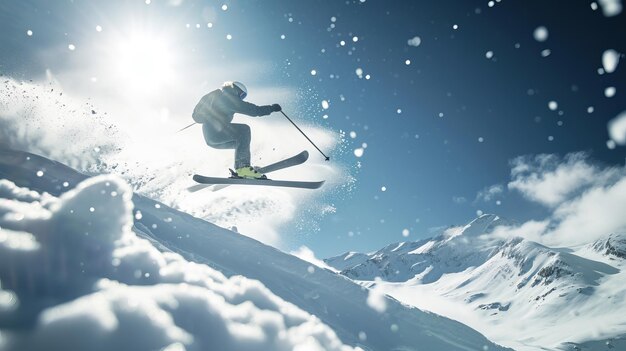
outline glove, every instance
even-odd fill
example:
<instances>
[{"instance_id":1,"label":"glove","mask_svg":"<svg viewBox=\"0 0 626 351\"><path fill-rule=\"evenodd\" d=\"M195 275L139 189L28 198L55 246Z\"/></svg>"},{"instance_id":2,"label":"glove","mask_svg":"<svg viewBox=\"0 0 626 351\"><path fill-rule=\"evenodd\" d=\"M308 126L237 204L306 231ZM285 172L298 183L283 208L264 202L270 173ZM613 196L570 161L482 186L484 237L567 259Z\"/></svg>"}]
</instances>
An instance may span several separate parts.
<instances>
[{"instance_id":1,"label":"glove","mask_svg":"<svg viewBox=\"0 0 626 351\"><path fill-rule=\"evenodd\" d=\"M279 104L275 104L271 105L271 108L272 112L279 112L283 109L282 108Z\"/></svg>"}]
</instances>

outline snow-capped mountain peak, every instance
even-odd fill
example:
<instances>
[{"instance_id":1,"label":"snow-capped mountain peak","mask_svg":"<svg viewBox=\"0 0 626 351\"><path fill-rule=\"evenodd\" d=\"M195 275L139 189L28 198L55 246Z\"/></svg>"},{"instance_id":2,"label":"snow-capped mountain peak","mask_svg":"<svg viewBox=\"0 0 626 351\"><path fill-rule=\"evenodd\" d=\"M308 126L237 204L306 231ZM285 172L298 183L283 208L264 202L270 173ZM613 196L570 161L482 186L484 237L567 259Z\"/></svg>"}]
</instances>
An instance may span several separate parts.
<instances>
[{"instance_id":1,"label":"snow-capped mountain peak","mask_svg":"<svg viewBox=\"0 0 626 351\"><path fill-rule=\"evenodd\" d=\"M613 258L618 259L626 260L626 233L614 233L609 235L605 238L598 240L591 245L594 250L600 253Z\"/></svg>"},{"instance_id":2,"label":"snow-capped mountain peak","mask_svg":"<svg viewBox=\"0 0 626 351\"><path fill-rule=\"evenodd\" d=\"M553 248L519 237L504 238L489 235L497 226L510 224L496 215L484 215L463 226L450 228L441 234L429 239L390 245L365 257L361 254L352 267L342 266L341 273L367 286L373 286L405 303L448 316L467 323L500 342L516 349L535 350L544 347L562 347L597 339L599 335L625 335L626 328L615 329L615 325L626 325L626 320L622 313L626 299L626 290L622 288L625 277L621 270L626 250L626 241L622 235L612 234L587 246L585 250ZM587 320L597 320L590 333L577 324L576 316L584 312ZM511 336L511 330L517 330L520 336ZM325 260L333 267L335 258ZM526 340L522 335L534 335Z\"/></svg>"}]
</instances>

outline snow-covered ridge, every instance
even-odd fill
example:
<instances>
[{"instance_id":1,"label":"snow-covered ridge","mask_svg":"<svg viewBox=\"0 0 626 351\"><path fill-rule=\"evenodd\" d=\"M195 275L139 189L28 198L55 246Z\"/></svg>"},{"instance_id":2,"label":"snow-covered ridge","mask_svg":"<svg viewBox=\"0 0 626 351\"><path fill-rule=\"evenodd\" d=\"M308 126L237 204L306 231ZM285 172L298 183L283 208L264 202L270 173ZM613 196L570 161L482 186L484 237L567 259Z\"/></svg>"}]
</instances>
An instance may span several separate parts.
<instances>
[{"instance_id":1,"label":"snow-covered ridge","mask_svg":"<svg viewBox=\"0 0 626 351\"><path fill-rule=\"evenodd\" d=\"M502 349L468 327L446 318L407 307L383 295L377 295L377 310L368 305L371 293L340 275L313 267L308 263L251 239L195 218L133 193L125 183L114 177L102 176L89 179L62 165L31 154L7 150L0 150L0 212L0 350L40 350L61 349L84 350L208 350L413 350L417 344L430 349L461 350Z\"/></svg>"},{"instance_id":2,"label":"snow-covered ridge","mask_svg":"<svg viewBox=\"0 0 626 351\"><path fill-rule=\"evenodd\" d=\"M610 234L607 238L598 240L592 244L592 248L596 251L605 255L618 259L626 260L626 233L621 233L619 234Z\"/></svg>"},{"instance_id":3,"label":"snow-covered ridge","mask_svg":"<svg viewBox=\"0 0 626 351\"><path fill-rule=\"evenodd\" d=\"M517 237L506 238L500 235L489 235L497 226L508 223L494 215L483 215L467 225L453 228L431 239L390 245L372 254L352 254L361 259L352 266L343 266L341 273L369 287L375 287L403 302L459 320L477 329L498 342L516 349L529 350L560 348L569 349L579 344L602 345L592 342L626 335L626 288L626 274L622 269L626 252L626 235L613 234L577 250L549 247ZM324 260L332 267L337 261L337 257ZM391 251L389 247L400 247Z\"/></svg>"},{"instance_id":4,"label":"snow-covered ridge","mask_svg":"<svg viewBox=\"0 0 626 351\"><path fill-rule=\"evenodd\" d=\"M437 280L442 274L462 271L468 268L477 266L485 262L493 253L493 245L489 242L480 241L479 236L490 232L499 225L503 225L507 222L497 216L485 214L463 227L452 227L434 238L415 242L394 243L382 249L370 254L362 254L352 253L349 260L342 260L342 257L349 257L345 254L326 259L327 264L341 270L343 275L358 280L374 280L377 276L386 281L399 282L416 279L426 283ZM480 246L480 250L472 250L473 246Z\"/></svg>"}]
</instances>

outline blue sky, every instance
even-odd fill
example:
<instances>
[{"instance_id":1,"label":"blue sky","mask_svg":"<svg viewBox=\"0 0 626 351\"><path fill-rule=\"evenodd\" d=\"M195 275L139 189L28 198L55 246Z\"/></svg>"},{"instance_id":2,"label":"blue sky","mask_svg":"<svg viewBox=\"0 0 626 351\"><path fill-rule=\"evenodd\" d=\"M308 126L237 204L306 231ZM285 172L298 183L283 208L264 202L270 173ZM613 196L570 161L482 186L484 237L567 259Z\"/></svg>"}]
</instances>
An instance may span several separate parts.
<instances>
[{"instance_id":1,"label":"blue sky","mask_svg":"<svg viewBox=\"0 0 626 351\"><path fill-rule=\"evenodd\" d=\"M625 14L607 17L589 1L500 1L489 7L489 1L165 1L153 0L148 4L144 1L4 1L0 6L0 73L15 79L42 79L50 69L67 86L98 103L108 99L127 100L139 110L158 101L171 112L173 124L182 126L192 121L183 115L192 109L201 91L208 91L225 79L238 79L250 85L250 102L282 104L289 115L307 125L315 125L337 135L343 130L346 141L331 153L331 158L357 179L354 188L339 187L322 197L336 209L313 224L305 213L282 225L286 249L306 245L322 257L350 250L369 251L395 241L415 240L429 235L431 228L468 222L480 212L495 213L521 222L545 217L551 209L528 200L506 186L511 180L511 160L522 155L587 153L586 162L601 167L624 165L624 147L608 148L607 122L626 109L623 96L626 82L623 61L613 73L599 74L603 51L610 49L625 53ZM138 31L145 34L136 39L158 41L169 71L154 76L148 61L146 71L116 67L116 45ZM532 34L541 25L548 30L547 41L537 41ZM280 138L299 138L296 130L280 129ZM616 87L615 97L605 97L606 87ZM414 37L421 38L418 47L407 44ZM352 152L365 144L362 158ZM490 187L492 196L478 196ZM555 111L549 108L550 100L558 103ZM330 102L328 110L322 109L322 100ZM188 138L201 138L198 133L189 133ZM187 90L183 80L191 76ZM408 229L408 239L401 234Z\"/></svg>"}]
</instances>

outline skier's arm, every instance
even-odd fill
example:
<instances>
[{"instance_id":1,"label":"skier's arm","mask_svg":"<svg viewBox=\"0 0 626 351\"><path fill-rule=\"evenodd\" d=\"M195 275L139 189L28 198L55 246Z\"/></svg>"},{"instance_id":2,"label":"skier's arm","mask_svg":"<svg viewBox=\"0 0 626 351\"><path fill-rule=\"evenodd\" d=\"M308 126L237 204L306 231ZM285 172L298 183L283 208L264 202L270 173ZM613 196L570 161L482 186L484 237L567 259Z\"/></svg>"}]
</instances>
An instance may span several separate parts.
<instances>
[{"instance_id":1,"label":"skier's arm","mask_svg":"<svg viewBox=\"0 0 626 351\"><path fill-rule=\"evenodd\" d=\"M264 105L260 106L241 100L235 103L233 107L235 112L255 117L260 116L265 116L270 114L275 111L271 105Z\"/></svg>"}]
</instances>

